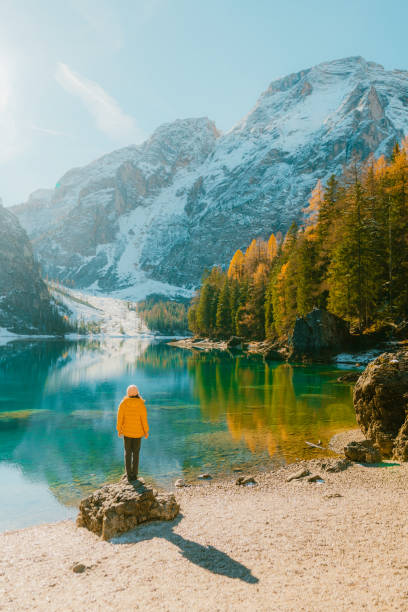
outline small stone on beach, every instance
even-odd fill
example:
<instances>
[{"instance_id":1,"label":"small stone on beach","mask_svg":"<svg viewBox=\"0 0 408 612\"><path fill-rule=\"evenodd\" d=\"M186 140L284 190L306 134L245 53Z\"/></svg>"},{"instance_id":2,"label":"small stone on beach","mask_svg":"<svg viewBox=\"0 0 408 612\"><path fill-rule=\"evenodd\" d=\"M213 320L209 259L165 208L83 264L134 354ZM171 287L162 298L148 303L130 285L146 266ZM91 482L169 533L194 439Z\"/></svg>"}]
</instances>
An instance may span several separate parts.
<instances>
[{"instance_id":1,"label":"small stone on beach","mask_svg":"<svg viewBox=\"0 0 408 612\"><path fill-rule=\"evenodd\" d=\"M310 483L320 482L324 482L324 480L320 475L316 474L311 476L306 480Z\"/></svg>"},{"instance_id":2,"label":"small stone on beach","mask_svg":"<svg viewBox=\"0 0 408 612\"><path fill-rule=\"evenodd\" d=\"M327 472L337 473L345 470L350 466L352 465L352 462L347 459L339 459L339 460L322 465L322 468Z\"/></svg>"},{"instance_id":3,"label":"small stone on beach","mask_svg":"<svg viewBox=\"0 0 408 612\"><path fill-rule=\"evenodd\" d=\"M246 486L248 485L252 485L256 484L256 481L254 477L250 476L248 477L240 476L236 481L236 485L242 485Z\"/></svg>"},{"instance_id":4,"label":"small stone on beach","mask_svg":"<svg viewBox=\"0 0 408 612\"><path fill-rule=\"evenodd\" d=\"M303 478L309 475L310 474L310 470L306 469L303 469L293 474L287 478L287 482L291 482L291 481Z\"/></svg>"},{"instance_id":5,"label":"small stone on beach","mask_svg":"<svg viewBox=\"0 0 408 612\"><path fill-rule=\"evenodd\" d=\"M199 479L204 479L208 480L213 478L212 477L209 473L203 473L198 476Z\"/></svg>"},{"instance_id":6,"label":"small stone on beach","mask_svg":"<svg viewBox=\"0 0 408 612\"><path fill-rule=\"evenodd\" d=\"M175 481L175 485L177 488L181 488L186 486L186 484L184 480L180 478Z\"/></svg>"},{"instance_id":7,"label":"small stone on beach","mask_svg":"<svg viewBox=\"0 0 408 612\"><path fill-rule=\"evenodd\" d=\"M82 573L86 570L86 566L84 564L80 563L74 563L72 567L72 571L75 573Z\"/></svg>"}]
</instances>

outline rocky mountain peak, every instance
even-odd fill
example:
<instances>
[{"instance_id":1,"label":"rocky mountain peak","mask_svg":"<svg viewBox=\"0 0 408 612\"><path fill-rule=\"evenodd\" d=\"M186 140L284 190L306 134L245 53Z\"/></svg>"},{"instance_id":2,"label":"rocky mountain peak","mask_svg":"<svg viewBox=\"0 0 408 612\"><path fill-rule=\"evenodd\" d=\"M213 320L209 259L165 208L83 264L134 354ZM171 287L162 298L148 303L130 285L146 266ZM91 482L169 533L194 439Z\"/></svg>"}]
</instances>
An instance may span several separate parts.
<instances>
[{"instance_id":1,"label":"rocky mountain peak","mask_svg":"<svg viewBox=\"0 0 408 612\"><path fill-rule=\"evenodd\" d=\"M143 162L149 162L155 165L160 164L165 164L172 167L189 165L202 162L213 149L216 140L220 135L214 123L207 118L199 118L179 119L171 123L164 124L157 128L147 142L142 145L141 150L143 157Z\"/></svg>"},{"instance_id":2,"label":"rocky mountain peak","mask_svg":"<svg viewBox=\"0 0 408 612\"><path fill-rule=\"evenodd\" d=\"M205 117L179 120L160 126L145 143L115 151L83 167L69 171L58 182L51 199L45 197L42 204L29 202L15 211L24 227L36 241L35 247L44 269L52 277L73 280L78 286L95 288L141 298L148 292L173 293L181 288L196 286L205 267L226 263L237 248L245 248L252 237L266 237L273 231L285 231L292 220L300 218L302 209L318 179L324 181L333 173L339 173L354 155L363 160L372 154L390 153L395 142L408 133L408 71L386 71L381 65L357 56L326 62L273 81L244 118L225 134L220 134L212 121Z\"/></svg>"}]
</instances>

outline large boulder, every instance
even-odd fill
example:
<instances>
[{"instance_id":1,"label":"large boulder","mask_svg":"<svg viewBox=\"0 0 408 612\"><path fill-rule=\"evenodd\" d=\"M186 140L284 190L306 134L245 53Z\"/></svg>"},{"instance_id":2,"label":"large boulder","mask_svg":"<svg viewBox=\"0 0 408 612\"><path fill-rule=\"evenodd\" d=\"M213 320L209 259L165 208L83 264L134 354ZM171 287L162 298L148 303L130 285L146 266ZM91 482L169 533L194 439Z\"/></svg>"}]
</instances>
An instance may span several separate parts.
<instances>
[{"instance_id":1,"label":"large boulder","mask_svg":"<svg viewBox=\"0 0 408 612\"><path fill-rule=\"evenodd\" d=\"M297 317L292 334L288 337L289 355L290 359L306 358L317 359L324 359L347 348L351 345L351 337L346 324L342 319L322 309L315 308L304 317Z\"/></svg>"},{"instance_id":2,"label":"large boulder","mask_svg":"<svg viewBox=\"0 0 408 612\"><path fill-rule=\"evenodd\" d=\"M407 420L408 398L408 352L401 351L397 353L384 353L371 362L360 376L354 388L354 405L356 412L356 419L365 436L373 441L379 448L383 457L391 457L395 459L408 460L408 425Z\"/></svg>"},{"instance_id":3,"label":"large boulder","mask_svg":"<svg viewBox=\"0 0 408 612\"><path fill-rule=\"evenodd\" d=\"M84 527L97 534L106 540L126 532L141 523L153 520L172 520L178 515L180 508L173 494L160 494L152 488L145 486L140 480L130 483L123 477L118 483L106 485L96 491L80 502L79 513L77 520L77 526Z\"/></svg>"}]
</instances>

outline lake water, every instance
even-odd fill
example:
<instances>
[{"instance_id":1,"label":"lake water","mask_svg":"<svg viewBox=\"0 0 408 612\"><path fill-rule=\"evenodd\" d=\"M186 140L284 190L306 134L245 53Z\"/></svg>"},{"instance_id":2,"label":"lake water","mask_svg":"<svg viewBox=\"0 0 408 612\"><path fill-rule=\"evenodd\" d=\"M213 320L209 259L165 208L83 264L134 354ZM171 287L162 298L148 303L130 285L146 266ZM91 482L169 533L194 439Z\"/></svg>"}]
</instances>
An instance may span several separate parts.
<instances>
[{"instance_id":1,"label":"lake water","mask_svg":"<svg viewBox=\"0 0 408 612\"><path fill-rule=\"evenodd\" d=\"M355 425L351 386L335 382L341 372L334 366L312 366L266 363L257 357L233 356L217 352L197 353L142 339L110 339L105 341L19 341L0 347L0 531L74 516L80 497L104 482L117 479L123 472L123 443L115 431L116 409L129 383L136 383L147 403L151 436L142 442L140 473L149 482L166 488L178 477L193 479L203 472L229 474L237 467L267 469L303 458L319 456L323 452L306 445L306 441L327 443L332 435Z\"/></svg>"}]
</instances>

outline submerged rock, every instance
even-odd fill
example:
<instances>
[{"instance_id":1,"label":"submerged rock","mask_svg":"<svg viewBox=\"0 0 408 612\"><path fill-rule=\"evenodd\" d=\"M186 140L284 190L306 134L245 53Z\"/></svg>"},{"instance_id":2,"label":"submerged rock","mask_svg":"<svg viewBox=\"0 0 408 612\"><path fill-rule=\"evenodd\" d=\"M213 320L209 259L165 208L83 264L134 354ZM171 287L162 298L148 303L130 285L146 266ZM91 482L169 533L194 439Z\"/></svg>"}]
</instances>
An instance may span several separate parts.
<instances>
[{"instance_id":1,"label":"submerged rock","mask_svg":"<svg viewBox=\"0 0 408 612\"><path fill-rule=\"evenodd\" d=\"M361 374L361 372L357 371L353 372L350 372L341 376L337 378L337 382L343 382L352 383L357 381Z\"/></svg>"},{"instance_id":2,"label":"submerged rock","mask_svg":"<svg viewBox=\"0 0 408 612\"><path fill-rule=\"evenodd\" d=\"M384 353L371 362L360 376L355 386L353 396L357 422L366 437L371 439L379 448L383 457L392 457L396 459L408 460L408 425L407 421L408 397L408 351L402 351L395 353Z\"/></svg>"},{"instance_id":3,"label":"submerged rock","mask_svg":"<svg viewBox=\"0 0 408 612\"><path fill-rule=\"evenodd\" d=\"M344 447L344 451L345 455L349 460L357 462L370 463L377 463L381 462L381 454L379 450L373 446L372 440L365 440L363 441L353 441L349 443Z\"/></svg>"},{"instance_id":4,"label":"submerged rock","mask_svg":"<svg viewBox=\"0 0 408 612\"><path fill-rule=\"evenodd\" d=\"M137 481L130 483L123 479L117 483L104 486L80 502L79 513L77 520L77 526L84 527L100 536L105 540L126 532L141 523L153 520L173 520L178 514L180 508L173 494L155 494L154 490Z\"/></svg>"}]
</instances>

